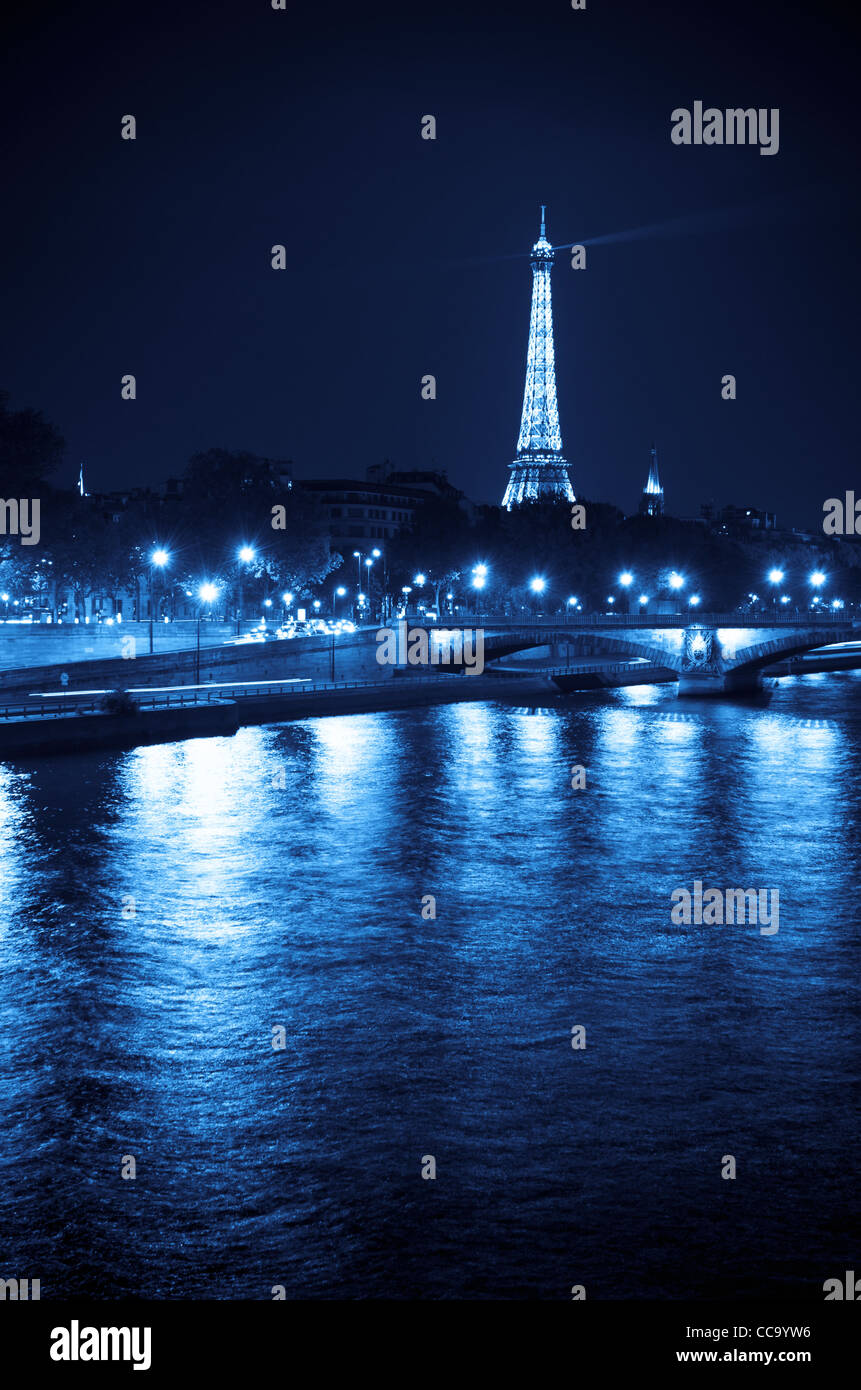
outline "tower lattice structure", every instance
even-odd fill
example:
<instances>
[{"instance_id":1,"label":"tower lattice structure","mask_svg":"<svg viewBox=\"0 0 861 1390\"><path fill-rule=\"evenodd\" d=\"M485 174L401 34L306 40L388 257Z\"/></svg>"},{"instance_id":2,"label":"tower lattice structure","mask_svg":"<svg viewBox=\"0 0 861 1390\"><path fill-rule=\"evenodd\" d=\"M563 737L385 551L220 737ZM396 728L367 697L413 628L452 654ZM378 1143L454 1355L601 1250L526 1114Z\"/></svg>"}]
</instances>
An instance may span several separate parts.
<instances>
[{"instance_id":1,"label":"tower lattice structure","mask_svg":"<svg viewBox=\"0 0 861 1390\"><path fill-rule=\"evenodd\" d=\"M551 272L555 252L545 236L545 206L541 206L541 235L532 250L533 289L523 406L516 458L510 466L511 474L502 504L506 511L526 501L552 499L574 502L575 498L562 448L557 399L551 292Z\"/></svg>"}]
</instances>

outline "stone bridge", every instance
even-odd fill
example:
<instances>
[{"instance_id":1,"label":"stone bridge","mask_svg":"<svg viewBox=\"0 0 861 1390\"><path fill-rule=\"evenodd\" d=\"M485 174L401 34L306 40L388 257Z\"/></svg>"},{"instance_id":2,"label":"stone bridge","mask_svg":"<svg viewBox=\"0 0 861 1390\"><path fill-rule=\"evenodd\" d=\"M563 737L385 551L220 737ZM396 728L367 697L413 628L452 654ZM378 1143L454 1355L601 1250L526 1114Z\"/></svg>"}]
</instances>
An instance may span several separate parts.
<instances>
[{"instance_id":1,"label":"stone bridge","mask_svg":"<svg viewBox=\"0 0 861 1390\"><path fill-rule=\"evenodd\" d=\"M836 615L768 615L711 614L630 615L618 614L516 622L487 620L483 621L485 661L497 659L534 646L579 644L586 635L598 640L610 652L648 659L650 663L679 673L679 695L705 695L760 689L762 669L778 661L825 645L848 640L858 635L851 621Z\"/></svg>"}]
</instances>

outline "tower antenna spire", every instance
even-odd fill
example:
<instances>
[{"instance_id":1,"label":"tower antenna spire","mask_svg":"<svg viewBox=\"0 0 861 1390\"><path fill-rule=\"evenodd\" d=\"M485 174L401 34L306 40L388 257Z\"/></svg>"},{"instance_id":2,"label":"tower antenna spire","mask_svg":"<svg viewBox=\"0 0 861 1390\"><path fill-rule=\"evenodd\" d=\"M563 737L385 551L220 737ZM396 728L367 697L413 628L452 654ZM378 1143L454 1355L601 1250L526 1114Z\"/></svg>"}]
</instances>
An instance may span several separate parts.
<instances>
[{"instance_id":1,"label":"tower antenna spire","mask_svg":"<svg viewBox=\"0 0 861 1390\"><path fill-rule=\"evenodd\" d=\"M541 205L541 232L540 234L542 239L545 238L545 215L546 205Z\"/></svg>"}]
</instances>

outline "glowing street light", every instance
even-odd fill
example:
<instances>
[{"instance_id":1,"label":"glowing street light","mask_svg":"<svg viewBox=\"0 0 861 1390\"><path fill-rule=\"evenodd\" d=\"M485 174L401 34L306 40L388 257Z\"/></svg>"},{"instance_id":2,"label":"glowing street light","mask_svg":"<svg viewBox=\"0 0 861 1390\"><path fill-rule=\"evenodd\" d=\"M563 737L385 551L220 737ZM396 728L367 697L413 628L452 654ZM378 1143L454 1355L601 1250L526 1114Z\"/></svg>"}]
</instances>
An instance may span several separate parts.
<instances>
[{"instance_id":1,"label":"glowing street light","mask_svg":"<svg viewBox=\"0 0 861 1390\"><path fill-rule=\"evenodd\" d=\"M420 572L414 576L413 582L416 586L421 587L426 583L426 575Z\"/></svg>"},{"instance_id":2,"label":"glowing street light","mask_svg":"<svg viewBox=\"0 0 861 1390\"><path fill-rule=\"evenodd\" d=\"M821 587L826 581L826 575L821 571L816 571L810 574L809 579L810 584L816 588Z\"/></svg>"},{"instance_id":3,"label":"glowing street light","mask_svg":"<svg viewBox=\"0 0 861 1390\"><path fill-rule=\"evenodd\" d=\"M238 636L241 632L243 608L243 577L244 573L243 566L254 560L256 554L252 546L244 545L237 551L237 559L239 563L237 568L238 580L238 598L236 622L236 630Z\"/></svg>"},{"instance_id":4,"label":"glowing street light","mask_svg":"<svg viewBox=\"0 0 861 1390\"><path fill-rule=\"evenodd\" d=\"M195 684L200 684L200 636L201 608L198 606L196 632ZM218 595L218 589L213 583L205 582L199 588L198 593L201 600L210 605Z\"/></svg>"},{"instance_id":5,"label":"glowing street light","mask_svg":"<svg viewBox=\"0 0 861 1390\"><path fill-rule=\"evenodd\" d=\"M169 555L167 551L159 547L152 551L150 569L149 651L152 655L154 648L154 575L156 569L164 569L169 562Z\"/></svg>"},{"instance_id":6,"label":"glowing street light","mask_svg":"<svg viewBox=\"0 0 861 1390\"><path fill-rule=\"evenodd\" d=\"M629 571L624 571L619 576L619 582L624 588L628 588L633 583L633 576Z\"/></svg>"},{"instance_id":7,"label":"glowing street light","mask_svg":"<svg viewBox=\"0 0 861 1390\"><path fill-rule=\"evenodd\" d=\"M790 596L783 594L780 599L781 604L786 605L791 601Z\"/></svg>"},{"instance_id":8,"label":"glowing street light","mask_svg":"<svg viewBox=\"0 0 861 1390\"><path fill-rule=\"evenodd\" d=\"M544 592L546 588L546 580L542 577L534 577L530 582L530 588L533 593L540 594Z\"/></svg>"},{"instance_id":9,"label":"glowing street light","mask_svg":"<svg viewBox=\"0 0 861 1390\"><path fill-rule=\"evenodd\" d=\"M673 570L669 577L669 585L671 589L678 590L682 588L685 582L684 577Z\"/></svg>"},{"instance_id":10,"label":"glowing street light","mask_svg":"<svg viewBox=\"0 0 861 1390\"><path fill-rule=\"evenodd\" d=\"M639 605L644 606L649 602L649 596L645 594L641 594L639 597Z\"/></svg>"},{"instance_id":11,"label":"glowing street light","mask_svg":"<svg viewBox=\"0 0 861 1390\"><path fill-rule=\"evenodd\" d=\"M689 606L698 606L701 601L700 595L696 594L692 594L689 598Z\"/></svg>"},{"instance_id":12,"label":"glowing street light","mask_svg":"<svg viewBox=\"0 0 861 1390\"><path fill-rule=\"evenodd\" d=\"M785 576L783 571L778 568L772 568L768 574L768 578L771 583L778 586L783 580Z\"/></svg>"}]
</instances>

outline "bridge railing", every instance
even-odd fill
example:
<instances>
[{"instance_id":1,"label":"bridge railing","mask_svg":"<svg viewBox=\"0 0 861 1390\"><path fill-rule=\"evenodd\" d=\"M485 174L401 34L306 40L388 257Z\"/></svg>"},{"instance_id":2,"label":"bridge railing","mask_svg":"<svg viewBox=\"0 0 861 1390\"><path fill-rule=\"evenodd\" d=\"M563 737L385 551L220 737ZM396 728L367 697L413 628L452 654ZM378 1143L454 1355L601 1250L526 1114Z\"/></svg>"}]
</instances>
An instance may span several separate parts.
<instances>
[{"instance_id":1,"label":"bridge railing","mask_svg":"<svg viewBox=\"0 0 861 1390\"><path fill-rule=\"evenodd\" d=\"M854 624L851 618L829 613L786 614L697 613L673 614L593 614L576 616L505 618L482 617L481 622L474 620L477 625L508 630L549 630L603 627L612 628L686 628L691 626L749 628L791 627L853 628ZM456 629L465 626L464 620L460 618L456 624L442 624Z\"/></svg>"}]
</instances>

